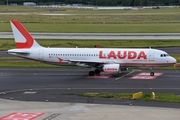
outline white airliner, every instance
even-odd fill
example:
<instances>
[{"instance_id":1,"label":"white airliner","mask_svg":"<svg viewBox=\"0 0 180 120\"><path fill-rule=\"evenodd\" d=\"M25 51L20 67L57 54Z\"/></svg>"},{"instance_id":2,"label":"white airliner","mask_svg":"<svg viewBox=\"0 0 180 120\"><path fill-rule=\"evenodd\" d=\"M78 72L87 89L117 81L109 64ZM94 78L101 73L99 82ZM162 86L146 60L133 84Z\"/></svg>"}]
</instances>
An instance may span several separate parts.
<instances>
[{"instance_id":1,"label":"white airliner","mask_svg":"<svg viewBox=\"0 0 180 120\"><path fill-rule=\"evenodd\" d=\"M151 76L154 76L154 72L152 70L153 67L169 66L174 64L176 63L176 59L170 56L165 52L161 50L153 49L132 49L126 48L128 49L116 48L46 48L39 45L35 40L28 32L19 21L15 20L10 21L16 44L16 49L14 49L8 50L8 53L16 56L24 58L42 62L50 64L61 65L75 65L85 67L91 67L91 69L89 73L90 76L94 76L96 74L100 74L100 72L106 72L112 74L117 74L131 66L144 67L149 67L151 72L150 73Z\"/></svg>"}]
</instances>

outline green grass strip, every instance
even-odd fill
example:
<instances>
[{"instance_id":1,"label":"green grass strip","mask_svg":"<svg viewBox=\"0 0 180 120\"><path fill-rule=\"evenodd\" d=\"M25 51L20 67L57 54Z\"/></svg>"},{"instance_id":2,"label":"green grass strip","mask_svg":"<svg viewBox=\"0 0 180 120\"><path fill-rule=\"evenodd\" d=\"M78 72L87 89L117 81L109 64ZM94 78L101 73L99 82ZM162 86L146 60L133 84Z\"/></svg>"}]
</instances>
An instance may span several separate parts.
<instances>
[{"instance_id":1,"label":"green grass strip","mask_svg":"<svg viewBox=\"0 0 180 120\"><path fill-rule=\"evenodd\" d=\"M92 48L95 46L93 45L98 45L102 48L150 48L148 47L155 48L172 47L179 47L180 45L180 44L179 40L87 40L71 40L63 39L65 40L57 39L36 39L37 41L41 46L53 48L54 47L63 48L67 47L68 48L74 48L77 46L80 48ZM0 50L4 50L13 49L17 46L15 46L15 41L12 39L8 39L0 38Z\"/></svg>"},{"instance_id":2,"label":"green grass strip","mask_svg":"<svg viewBox=\"0 0 180 120\"><path fill-rule=\"evenodd\" d=\"M152 99L151 96L151 94L142 94L144 95L137 100L149 101L164 102L171 102L180 103L180 96L176 96L173 94L156 94L156 99ZM124 99L132 99L132 95L134 94L128 93L124 93L120 94L112 93L103 92L101 93L90 93L78 94L78 96L88 97L103 98L109 98Z\"/></svg>"},{"instance_id":3,"label":"green grass strip","mask_svg":"<svg viewBox=\"0 0 180 120\"><path fill-rule=\"evenodd\" d=\"M47 32L66 33L179 33L180 31L179 27L180 23L176 24L168 23L162 24L158 23L152 24L145 24L147 23L141 24L134 24L131 22L123 24L108 24L108 21L107 24L101 23L94 23L82 24L78 24L78 22L74 23L74 24L66 22L67 23L56 23L58 24L50 23L23 23L27 30L31 32ZM8 23L0 23L0 32L11 32L10 24Z\"/></svg>"}]
</instances>

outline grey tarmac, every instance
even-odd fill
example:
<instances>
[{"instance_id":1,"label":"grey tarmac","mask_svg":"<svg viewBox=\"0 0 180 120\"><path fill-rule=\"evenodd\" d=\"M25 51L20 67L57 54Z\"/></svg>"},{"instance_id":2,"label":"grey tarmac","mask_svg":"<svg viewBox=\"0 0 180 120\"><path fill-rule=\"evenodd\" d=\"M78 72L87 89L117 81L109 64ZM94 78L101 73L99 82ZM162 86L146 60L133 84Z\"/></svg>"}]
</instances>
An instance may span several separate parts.
<instances>
[{"instance_id":1,"label":"grey tarmac","mask_svg":"<svg viewBox=\"0 0 180 120\"><path fill-rule=\"evenodd\" d=\"M121 119L132 120L136 119L141 120L149 120L153 119L160 120L180 120L180 104L178 103L154 102L131 100L110 99L106 98L89 98L77 96L77 94L88 92L101 92L124 93L132 93L142 91L145 93L151 93L152 91L156 93L172 93L176 95L180 95L180 74L179 76L180 71L176 70L155 70L155 72L163 72L164 74L158 77L153 80L133 80L128 78L142 72L149 72L146 70L137 70L134 72L117 80L115 79L132 71L130 70L125 72L121 74L105 79L90 78L86 78L89 70L90 69L82 68L18 68L0 68L0 110L0 118L14 112L21 112L19 113L28 112L38 112L45 113L34 120L45 120L50 118L54 120L93 120L91 119L100 120L114 120ZM59 115L53 118L51 117L55 114Z\"/></svg>"},{"instance_id":2,"label":"grey tarmac","mask_svg":"<svg viewBox=\"0 0 180 120\"><path fill-rule=\"evenodd\" d=\"M141 80L131 79L129 78L141 72L150 72L146 70L141 71L137 70L130 74L124 75L131 72L131 70L123 72L122 74L116 75L110 78L103 79L93 78L86 78L88 73L90 69L88 68L0 68L0 98L7 99L13 98L14 100L27 101L45 101L47 100L53 102L67 102L84 103L88 103L89 99L84 97L76 96L79 94L89 92L99 92L122 93L133 93L141 91L145 93L153 93L151 92L160 93L171 93L176 95L180 95L180 74L179 76L180 71L176 70L153 70L156 72L163 72L163 75L151 80ZM128 100L107 99L103 98L93 98L93 102L90 97L90 101L97 104L107 104L128 105L131 103L142 106L152 106L180 108L180 105L175 103L162 103ZM26 92L29 93L33 92L33 94L26 94ZM126 75L123 77L120 76Z\"/></svg>"},{"instance_id":3,"label":"grey tarmac","mask_svg":"<svg viewBox=\"0 0 180 120\"><path fill-rule=\"evenodd\" d=\"M131 105L127 106L123 105L114 105L94 104L75 103L63 102L29 102L10 100L6 100L0 99L0 117L2 117L12 113L15 112L24 113L22 112L44 113L44 114L33 120L179 120L180 118L180 110L175 108L169 108L149 107L144 107ZM58 114L58 116L52 117L52 116L56 114Z\"/></svg>"},{"instance_id":4,"label":"grey tarmac","mask_svg":"<svg viewBox=\"0 0 180 120\"><path fill-rule=\"evenodd\" d=\"M176 39L180 39L180 33L36 33L31 32L31 35L36 39L75 39L82 39L87 40L87 39L91 40L95 39L106 40L125 40L129 39L134 40L165 40ZM0 32L0 38L14 38L12 32Z\"/></svg>"},{"instance_id":5,"label":"grey tarmac","mask_svg":"<svg viewBox=\"0 0 180 120\"><path fill-rule=\"evenodd\" d=\"M138 71L134 73L124 77L117 80L116 79L123 75L128 73L128 71L120 75L116 76L106 79L87 79L86 77L89 69L80 68L76 69L38 68L1 68L0 71L0 112L0 118L14 112L43 112L43 115L34 120L46 120L50 118L55 114L59 114L52 120L93 120L91 119L100 120L114 120L121 119L132 120L136 119L141 120L150 120L154 119L159 120L180 120L180 103L153 102L130 100L109 99L105 98L92 98L80 97L76 94L87 92L101 92L124 93L132 93L142 91L146 93L152 93L150 92L161 93L172 93L176 95L180 95L180 75L178 70L159 70L156 72L164 72L163 75L153 80L130 80L129 78L137 73ZM178 54L178 48L163 48L173 53ZM7 55L6 51L1 51L0 57L8 56Z\"/></svg>"}]
</instances>

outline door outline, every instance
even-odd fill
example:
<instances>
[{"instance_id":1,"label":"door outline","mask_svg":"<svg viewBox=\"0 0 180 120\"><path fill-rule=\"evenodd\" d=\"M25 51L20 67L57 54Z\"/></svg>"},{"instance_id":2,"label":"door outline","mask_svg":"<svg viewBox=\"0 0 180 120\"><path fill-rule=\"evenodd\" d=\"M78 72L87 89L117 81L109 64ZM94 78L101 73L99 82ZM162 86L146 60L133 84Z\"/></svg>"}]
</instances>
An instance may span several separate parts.
<instances>
[{"instance_id":1,"label":"door outline","mask_svg":"<svg viewBox=\"0 0 180 120\"><path fill-rule=\"evenodd\" d=\"M149 50L149 61L154 61L154 54L153 50Z\"/></svg>"},{"instance_id":2,"label":"door outline","mask_svg":"<svg viewBox=\"0 0 180 120\"><path fill-rule=\"evenodd\" d=\"M44 50L42 49L39 50L38 58L39 60L44 61L43 54Z\"/></svg>"}]
</instances>

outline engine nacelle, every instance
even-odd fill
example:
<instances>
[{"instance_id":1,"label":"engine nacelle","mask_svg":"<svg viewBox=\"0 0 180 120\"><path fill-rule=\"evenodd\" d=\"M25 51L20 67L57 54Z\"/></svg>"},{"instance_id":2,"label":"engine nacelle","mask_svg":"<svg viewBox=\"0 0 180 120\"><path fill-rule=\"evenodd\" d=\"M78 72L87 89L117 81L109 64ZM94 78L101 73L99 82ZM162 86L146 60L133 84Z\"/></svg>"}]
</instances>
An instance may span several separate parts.
<instances>
[{"instance_id":1,"label":"engine nacelle","mask_svg":"<svg viewBox=\"0 0 180 120\"><path fill-rule=\"evenodd\" d=\"M115 74L121 73L120 66L119 64L105 64L102 69L103 69L103 71L108 73Z\"/></svg>"}]
</instances>

